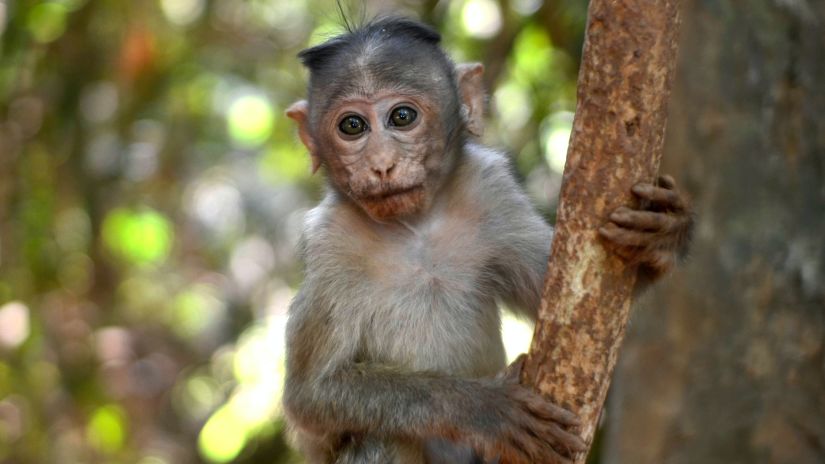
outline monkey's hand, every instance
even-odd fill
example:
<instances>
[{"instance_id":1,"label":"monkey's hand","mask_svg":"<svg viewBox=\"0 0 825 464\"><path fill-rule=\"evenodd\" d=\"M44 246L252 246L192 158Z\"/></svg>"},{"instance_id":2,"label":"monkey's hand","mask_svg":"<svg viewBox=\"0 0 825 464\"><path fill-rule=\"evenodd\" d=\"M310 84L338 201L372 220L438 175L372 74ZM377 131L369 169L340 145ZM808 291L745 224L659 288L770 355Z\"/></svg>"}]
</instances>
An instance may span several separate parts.
<instances>
[{"instance_id":1,"label":"monkey's hand","mask_svg":"<svg viewBox=\"0 0 825 464\"><path fill-rule=\"evenodd\" d=\"M575 453L586 450L586 446L583 440L565 428L581 425L576 415L560 407L529 388L519 384L519 378L526 355L522 355L494 379L495 398L490 399L479 412L480 416L471 437L472 444L486 462L494 462L497 458L501 464L520 464L543 463L566 464L571 463Z\"/></svg>"},{"instance_id":2,"label":"monkey's hand","mask_svg":"<svg viewBox=\"0 0 825 464\"><path fill-rule=\"evenodd\" d=\"M623 206L618 208L609 215L609 222L599 229L599 233L618 254L629 261L640 265L640 275L650 282L667 273L676 263L678 259L686 254L693 228L693 215L688 200L677 190L674 179L669 176L660 176L655 185L647 183L638 183L632 187L632 193L641 201L638 210Z\"/></svg>"}]
</instances>

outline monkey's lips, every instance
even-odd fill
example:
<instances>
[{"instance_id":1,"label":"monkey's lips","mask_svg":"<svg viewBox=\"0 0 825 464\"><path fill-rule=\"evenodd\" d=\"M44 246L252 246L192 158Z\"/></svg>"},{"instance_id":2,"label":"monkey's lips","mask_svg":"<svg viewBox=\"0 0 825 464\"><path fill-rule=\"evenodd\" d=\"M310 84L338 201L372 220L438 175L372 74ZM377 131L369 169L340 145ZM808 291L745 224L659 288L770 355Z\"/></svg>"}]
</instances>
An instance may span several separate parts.
<instances>
[{"instance_id":1,"label":"monkey's lips","mask_svg":"<svg viewBox=\"0 0 825 464\"><path fill-rule=\"evenodd\" d=\"M425 197L425 190L423 185L415 185L411 186L386 189L376 193L362 196L359 201L364 209L372 216L379 219L387 219L397 217L409 216L418 212L426 202Z\"/></svg>"},{"instance_id":2,"label":"monkey's lips","mask_svg":"<svg viewBox=\"0 0 825 464\"><path fill-rule=\"evenodd\" d=\"M376 193L364 195L362 198L367 201L380 202L396 197L415 193L423 189L423 185L414 185L412 186L386 189Z\"/></svg>"}]
</instances>

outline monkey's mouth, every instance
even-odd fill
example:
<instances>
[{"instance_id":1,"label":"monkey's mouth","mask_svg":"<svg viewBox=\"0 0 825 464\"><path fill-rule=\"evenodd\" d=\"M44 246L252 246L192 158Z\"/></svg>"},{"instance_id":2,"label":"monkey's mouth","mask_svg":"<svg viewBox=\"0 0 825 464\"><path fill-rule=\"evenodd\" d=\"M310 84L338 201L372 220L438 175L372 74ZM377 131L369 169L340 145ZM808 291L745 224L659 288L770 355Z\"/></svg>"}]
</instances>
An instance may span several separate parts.
<instances>
[{"instance_id":1,"label":"monkey's mouth","mask_svg":"<svg viewBox=\"0 0 825 464\"><path fill-rule=\"evenodd\" d=\"M409 187L393 188L389 189L373 194L364 195L363 199L374 202L385 201L397 197L417 193L423 189L423 185L414 185Z\"/></svg>"},{"instance_id":2,"label":"monkey's mouth","mask_svg":"<svg viewBox=\"0 0 825 464\"><path fill-rule=\"evenodd\" d=\"M370 216L377 219L383 220L413 215L420 211L422 207L426 204L425 191L423 184L398 188L388 188L377 193L360 197L359 203Z\"/></svg>"}]
</instances>

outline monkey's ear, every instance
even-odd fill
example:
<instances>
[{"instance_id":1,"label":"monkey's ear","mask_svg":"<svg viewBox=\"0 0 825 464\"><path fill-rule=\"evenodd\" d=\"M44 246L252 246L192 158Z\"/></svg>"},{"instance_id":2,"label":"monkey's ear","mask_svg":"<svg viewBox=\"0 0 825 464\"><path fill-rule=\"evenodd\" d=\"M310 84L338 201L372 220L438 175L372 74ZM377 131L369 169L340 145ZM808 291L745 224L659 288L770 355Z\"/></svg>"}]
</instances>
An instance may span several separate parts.
<instances>
[{"instance_id":1,"label":"monkey's ear","mask_svg":"<svg viewBox=\"0 0 825 464\"><path fill-rule=\"evenodd\" d=\"M301 100L291 105L286 111L286 115L298 123L298 127L299 137L308 150L312 161L312 172L313 174L320 168L321 161L316 151L316 145L310 131L309 122L309 106L307 100Z\"/></svg>"},{"instance_id":2,"label":"monkey's ear","mask_svg":"<svg viewBox=\"0 0 825 464\"><path fill-rule=\"evenodd\" d=\"M482 78L484 69L483 65L479 63L464 63L456 65L458 85L461 95L468 131L473 135L479 137L483 134L484 128L484 122L483 118L485 98L483 80Z\"/></svg>"}]
</instances>

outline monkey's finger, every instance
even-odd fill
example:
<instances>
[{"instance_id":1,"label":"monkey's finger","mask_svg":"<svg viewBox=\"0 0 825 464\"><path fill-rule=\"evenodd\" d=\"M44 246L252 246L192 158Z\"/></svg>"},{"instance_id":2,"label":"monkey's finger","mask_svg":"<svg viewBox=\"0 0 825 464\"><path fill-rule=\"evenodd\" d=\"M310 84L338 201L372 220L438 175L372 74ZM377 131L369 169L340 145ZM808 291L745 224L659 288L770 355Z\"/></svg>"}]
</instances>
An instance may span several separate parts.
<instances>
[{"instance_id":1,"label":"monkey's finger","mask_svg":"<svg viewBox=\"0 0 825 464\"><path fill-rule=\"evenodd\" d=\"M532 414L542 419L549 420L562 425L575 427L581 425L581 420L576 414L537 395L537 397L529 402L528 407Z\"/></svg>"},{"instance_id":2,"label":"monkey's finger","mask_svg":"<svg viewBox=\"0 0 825 464\"><path fill-rule=\"evenodd\" d=\"M598 229L598 233L604 238L616 245L632 247L645 247L652 243L656 234L649 232L643 232L620 228L614 224L608 224Z\"/></svg>"},{"instance_id":3,"label":"monkey's finger","mask_svg":"<svg viewBox=\"0 0 825 464\"><path fill-rule=\"evenodd\" d=\"M675 190L676 185L675 181L672 176L668 175L660 175L657 180L657 185L660 187L665 188L669 190Z\"/></svg>"},{"instance_id":4,"label":"monkey's finger","mask_svg":"<svg viewBox=\"0 0 825 464\"><path fill-rule=\"evenodd\" d=\"M542 445L541 449L533 458L532 462L548 462L564 464L572 463L576 453L570 448L558 443L553 443L549 441L545 441ZM547 437L547 431L543 431L543 437Z\"/></svg>"},{"instance_id":5,"label":"monkey's finger","mask_svg":"<svg viewBox=\"0 0 825 464\"><path fill-rule=\"evenodd\" d=\"M549 456L552 459L548 462L551 462L554 464L572 464L573 460L561 454L552 447L547 447L549 448L545 450L537 457L543 461Z\"/></svg>"},{"instance_id":6,"label":"monkey's finger","mask_svg":"<svg viewBox=\"0 0 825 464\"><path fill-rule=\"evenodd\" d=\"M685 209L685 204L680 195L674 190L669 190L665 188L658 187L645 183L640 183L633 186L631 190L637 196L655 205L677 211L681 211Z\"/></svg>"},{"instance_id":7,"label":"monkey's finger","mask_svg":"<svg viewBox=\"0 0 825 464\"><path fill-rule=\"evenodd\" d=\"M587 450L587 445L579 436L563 429L556 424L550 424L550 426L545 429L545 436L551 437L555 444L554 447L557 451L561 447L567 456L572 456L578 452L582 452Z\"/></svg>"},{"instance_id":8,"label":"monkey's finger","mask_svg":"<svg viewBox=\"0 0 825 464\"><path fill-rule=\"evenodd\" d=\"M523 459L524 463L549 462L563 464L573 464L567 458L556 451L550 442L545 441L544 437L549 436L544 434L541 428L534 424L534 428L528 428L514 434L510 439L511 446L516 450L517 459ZM503 458L503 462L511 462Z\"/></svg>"},{"instance_id":9,"label":"monkey's finger","mask_svg":"<svg viewBox=\"0 0 825 464\"><path fill-rule=\"evenodd\" d=\"M627 207L620 207L609 215L609 219L616 224L625 228L648 231L667 231L674 227L673 220L665 213L646 211L639 211L631 209Z\"/></svg>"}]
</instances>

